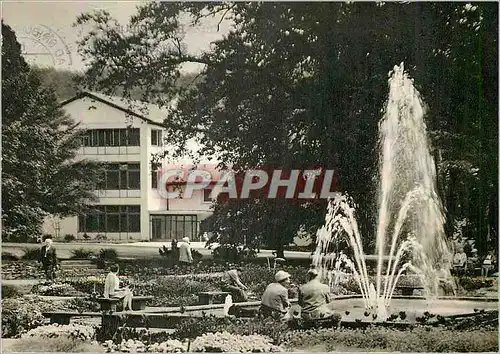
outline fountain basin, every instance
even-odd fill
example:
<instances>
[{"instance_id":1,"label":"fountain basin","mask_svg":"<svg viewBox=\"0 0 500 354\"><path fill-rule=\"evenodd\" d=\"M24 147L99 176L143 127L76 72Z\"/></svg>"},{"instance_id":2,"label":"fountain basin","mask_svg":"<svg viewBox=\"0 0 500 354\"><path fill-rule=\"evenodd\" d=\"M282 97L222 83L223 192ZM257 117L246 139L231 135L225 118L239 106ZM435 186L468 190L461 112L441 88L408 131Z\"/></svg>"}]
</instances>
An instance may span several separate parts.
<instances>
[{"instance_id":1,"label":"fountain basin","mask_svg":"<svg viewBox=\"0 0 500 354\"><path fill-rule=\"evenodd\" d=\"M422 316L426 312L436 315L446 316L450 316L474 314L478 310L482 310L489 311L498 309L498 298L478 298L442 297L432 300L428 300L420 296L394 296L388 309L388 315L397 314L403 311L406 315L406 319L399 322L404 322L415 323L417 318ZM357 320L368 321L372 321L372 311L365 309L363 298L359 295L355 295L336 298L331 304L333 309L342 316L342 321L348 322ZM368 311L369 315L365 316Z\"/></svg>"}]
</instances>

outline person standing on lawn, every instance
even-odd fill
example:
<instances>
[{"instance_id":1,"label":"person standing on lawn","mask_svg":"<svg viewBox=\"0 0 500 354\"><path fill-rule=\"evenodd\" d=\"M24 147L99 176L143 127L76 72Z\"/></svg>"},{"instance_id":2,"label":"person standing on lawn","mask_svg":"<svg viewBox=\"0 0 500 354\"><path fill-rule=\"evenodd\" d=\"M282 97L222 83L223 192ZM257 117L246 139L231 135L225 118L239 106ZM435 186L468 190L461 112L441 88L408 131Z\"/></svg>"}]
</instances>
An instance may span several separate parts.
<instances>
[{"instance_id":1,"label":"person standing on lawn","mask_svg":"<svg viewBox=\"0 0 500 354\"><path fill-rule=\"evenodd\" d=\"M56 275L55 274L55 270L57 266L57 261L56 250L54 246L53 247L53 242L51 238L46 238L45 243L42 247L39 254L39 263L41 263L47 281L51 281L55 280Z\"/></svg>"},{"instance_id":2,"label":"person standing on lawn","mask_svg":"<svg viewBox=\"0 0 500 354\"><path fill-rule=\"evenodd\" d=\"M315 269L310 269L308 272L309 281L300 287L299 292L299 298L298 302L301 307L302 318L306 320L311 320L331 317L334 313L329 305L331 302L331 295L329 286L320 282L319 272Z\"/></svg>"},{"instance_id":3,"label":"person standing on lawn","mask_svg":"<svg viewBox=\"0 0 500 354\"><path fill-rule=\"evenodd\" d=\"M191 249L190 242L189 238L186 237L182 239L182 242L179 248L179 260L180 264L187 267L188 266L192 264L193 260L192 254L191 253Z\"/></svg>"},{"instance_id":4,"label":"person standing on lawn","mask_svg":"<svg viewBox=\"0 0 500 354\"><path fill-rule=\"evenodd\" d=\"M262 297L260 310L260 314L264 317L273 317L282 320L287 320L291 304L288 297L288 287L290 284L290 279L291 275L289 273L280 270L275 275L275 281L267 286Z\"/></svg>"},{"instance_id":5,"label":"person standing on lawn","mask_svg":"<svg viewBox=\"0 0 500 354\"><path fill-rule=\"evenodd\" d=\"M128 287L120 288L120 281L118 277L119 267L117 264L113 264L110 268L110 271L107 276L105 282L104 287L104 291L103 298L114 298L123 299L123 308L124 312L128 307L128 311L132 311L132 300L133 296L132 292Z\"/></svg>"},{"instance_id":6,"label":"person standing on lawn","mask_svg":"<svg viewBox=\"0 0 500 354\"><path fill-rule=\"evenodd\" d=\"M242 283L240 279L240 275L242 274L242 270L239 268L235 268L237 269L232 269L228 271L224 274L223 279L222 291L230 293L235 302L244 302L248 300L248 297L245 291L249 289Z\"/></svg>"}]
</instances>

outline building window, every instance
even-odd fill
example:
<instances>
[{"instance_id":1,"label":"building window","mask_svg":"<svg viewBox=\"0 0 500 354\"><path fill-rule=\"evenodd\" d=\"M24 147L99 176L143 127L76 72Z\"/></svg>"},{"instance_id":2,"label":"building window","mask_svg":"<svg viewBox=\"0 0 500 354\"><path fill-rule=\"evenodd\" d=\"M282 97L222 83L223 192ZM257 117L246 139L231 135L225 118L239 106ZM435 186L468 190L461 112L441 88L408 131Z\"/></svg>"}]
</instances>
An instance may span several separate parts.
<instances>
[{"instance_id":1,"label":"building window","mask_svg":"<svg viewBox=\"0 0 500 354\"><path fill-rule=\"evenodd\" d=\"M212 188L207 188L203 189L203 201L206 202L211 202L214 200L211 197Z\"/></svg>"},{"instance_id":2,"label":"building window","mask_svg":"<svg viewBox=\"0 0 500 354\"><path fill-rule=\"evenodd\" d=\"M105 164L105 172L98 189L105 190L140 190L140 163L125 163L123 164Z\"/></svg>"},{"instance_id":3,"label":"building window","mask_svg":"<svg viewBox=\"0 0 500 354\"><path fill-rule=\"evenodd\" d=\"M96 206L86 214L78 216L78 232L140 232L140 205L119 206L117 205L107 205L105 206Z\"/></svg>"},{"instance_id":4,"label":"building window","mask_svg":"<svg viewBox=\"0 0 500 354\"><path fill-rule=\"evenodd\" d=\"M140 146L140 129L136 128L126 129L128 136L128 146Z\"/></svg>"},{"instance_id":5,"label":"building window","mask_svg":"<svg viewBox=\"0 0 500 354\"><path fill-rule=\"evenodd\" d=\"M152 163L151 166L152 166L151 171L151 182L153 190L158 188L159 172L162 165L160 164L162 163Z\"/></svg>"},{"instance_id":6,"label":"building window","mask_svg":"<svg viewBox=\"0 0 500 354\"><path fill-rule=\"evenodd\" d=\"M86 134L82 137L83 146L100 147L107 147L130 146L140 146L140 128L131 128L129 129L93 129L87 130Z\"/></svg>"},{"instance_id":7,"label":"building window","mask_svg":"<svg viewBox=\"0 0 500 354\"><path fill-rule=\"evenodd\" d=\"M152 129L151 132L151 145L154 146L160 146L164 145L161 143L163 142L162 137L162 130Z\"/></svg>"},{"instance_id":8,"label":"building window","mask_svg":"<svg viewBox=\"0 0 500 354\"><path fill-rule=\"evenodd\" d=\"M191 241L197 239L198 232L197 227L197 215L151 215L151 230L153 239L171 240L175 239L180 240L185 237L189 237Z\"/></svg>"}]
</instances>

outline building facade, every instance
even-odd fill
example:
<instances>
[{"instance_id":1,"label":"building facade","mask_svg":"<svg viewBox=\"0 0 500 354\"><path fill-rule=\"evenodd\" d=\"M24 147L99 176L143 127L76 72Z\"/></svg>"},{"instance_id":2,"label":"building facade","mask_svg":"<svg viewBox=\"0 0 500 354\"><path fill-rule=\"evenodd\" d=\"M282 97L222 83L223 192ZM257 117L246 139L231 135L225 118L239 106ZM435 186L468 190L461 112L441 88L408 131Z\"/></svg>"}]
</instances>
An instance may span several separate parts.
<instances>
[{"instance_id":1,"label":"building facade","mask_svg":"<svg viewBox=\"0 0 500 354\"><path fill-rule=\"evenodd\" d=\"M66 235L72 235L77 239L101 239L123 241L168 241L188 237L192 240L198 240L200 236L200 222L210 216L212 201L207 190L196 190L190 199L167 199L161 196L158 190L159 173L164 162L152 163L152 157L163 151L166 137L161 125L166 116L165 112L152 105L147 106L147 114L141 108L133 109L120 98L89 92L84 92L60 104L62 108L87 131L77 158L95 160L105 163L105 172L102 181L95 192L99 200L87 214L67 218L47 217L43 227L43 233L52 235L56 238L62 238Z\"/></svg>"}]
</instances>

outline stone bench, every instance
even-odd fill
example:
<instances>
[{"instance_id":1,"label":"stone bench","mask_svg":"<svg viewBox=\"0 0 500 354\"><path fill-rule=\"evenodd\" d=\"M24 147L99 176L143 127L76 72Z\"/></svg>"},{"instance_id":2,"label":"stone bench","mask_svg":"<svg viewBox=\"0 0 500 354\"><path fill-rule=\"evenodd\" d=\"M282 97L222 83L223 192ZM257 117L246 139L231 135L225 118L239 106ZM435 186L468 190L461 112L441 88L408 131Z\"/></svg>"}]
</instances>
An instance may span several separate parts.
<instances>
[{"instance_id":1,"label":"stone bench","mask_svg":"<svg viewBox=\"0 0 500 354\"><path fill-rule=\"evenodd\" d=\"M122 302L122 299L114 298L108 298L100 297L95 300L100 304L101 311L105 311L118 312L122 310L122 307L117 305ZM154 298L151 296L133 296L132 301L132 310L137 311L141 311L145 309L147 302Z\"/></svg>"},{"instance_id":2,"label":"stone bench","mask_svg":"<svg viewBox=\"0 0 500 354\"><path fill-rule=\"evenodd\" d=\"M60 324L67 325L70 323L70 319L73 317L100 317L102 314L99 312L67 312L62 311L58 312L45 312L41 314L46 318L50 318L50 323L53 324Z\"/></svg>"},{"instance_id":3,"label":"stone bench","mask_svg":"<svg viewBox=\"0 0 500 354\"><path fill-rule=\"evenodd\" d=\"M214 304L214 301L220 301L217 303L224 303L226 296L231 294L229 292L217 291L212 291L210 292L202 292L198 293L198 303L201 305L209 305Z\"/></svg>"},{"instance_id":4,"label":"stone bench","mask_svg":"<svg viewBox=\"0 0 500 354\"><path fill-rule=\"evenodd\" d=\"M402 295L407 296L412 296L414 292L414 290L418 289L419 290L423 290L424 288L425 287L418 285L419 286L414 286L400 285L402 286L397 285L396 288L402 291Z\"/></svg>"}]
</instances>

